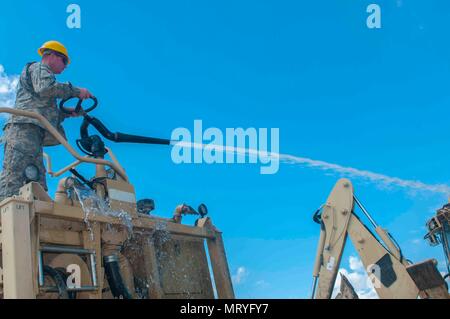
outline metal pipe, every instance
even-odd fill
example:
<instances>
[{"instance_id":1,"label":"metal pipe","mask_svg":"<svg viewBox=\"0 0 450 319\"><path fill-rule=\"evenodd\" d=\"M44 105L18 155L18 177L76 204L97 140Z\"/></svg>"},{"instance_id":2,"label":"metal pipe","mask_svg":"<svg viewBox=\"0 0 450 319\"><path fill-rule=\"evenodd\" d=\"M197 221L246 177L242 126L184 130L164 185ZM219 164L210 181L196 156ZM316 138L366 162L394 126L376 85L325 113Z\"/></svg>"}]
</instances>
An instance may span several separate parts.
<instances>
[{"instance_id":1,"label":"metal pipe","mask_svg":"<svg viewBox=\"0 0 450 319\"><path fill-rule=\"evenodd\" d=\"M95 285L93 286L86 286L75 288L67 288L67 291L94 291L98 289L99 287Z\"/></svg>"},{"instance_id":2,"label":"metal pipe","mask_svg":"<svg viewBox=\"0 0 450 319\"><path fill-rule=\"evenodd\" d=\"M376 222L375 221L364 207L360 201L359 201L355 195L353 195L353 198L362 211L366 216L374 227L377 228L378 226Z\"/></svg>"},{"instance_id":3,"label":"metal pipe","mask_svg":"<svg viewBox=\"0 0 450 319\"><path fill-rule=\"evenodd\" d=\"M53 172L51 175L53 177L57 177L61 176L61 175L82 163L82 161L78 160L68 165L57 172ZM87 156L83 157L86 158L90 158Z\"/></svg>"},{"instance_id":4,"label":"metal pipe","mask_svg":"<svg viewBox=\"0 0 450 319\"><path fill-rule=\"evenodd\" d=\"M318 246L317 248L314 266L313 271L313 277L318 277L320 272L320 270L322 263L322 258L323 252L325 245L326 233L323 224L321 224L321 228Z\"/></svg>"},{"instance_id":5,"label":"metal pipe","mask_svg":"<svg viewBox=\"0 0 450 319\"><path fill-rule=\"evenodd\" d=\"M44 280L43 265L43 258L41 250L38 250L37 254L38 256L38 274L39 286L43 286L45 278Z\"/></svg>"},{"instance_id":6,"label":"metal pipe","mask_svg":"<svg viewBox=\"0 0 450 319\"><path fill-rule=\"evenodd\" d=\"M48 174L52 176L53 176L52 166L51 159L49 155L47 153L43 152L43 157L46 162L47 165L46 169Z\"/></svg>"},{"instance_id":7,"label":"metal pipe","mask_svg":"<svg viewBox=\"0 0 450 319\"><path fill-rule=\"evenodd\" d=\"M313 283L311 299L314 299L317 282L320 274L320 269L322 264L322 260L323 252L325 244L326 234L325 228L323 222L321 222L320 225L321 229L320 234L319 241L316 254L315 262L313 272L313 276L314 280Z\"/></svg>"},{"instance_id":8,"label":"metal pipe","mask_svg":"<svg viewBox=\"0 0 450 319\"><path fill-rule=\"evenodd\" d=\"M98 289L100 287L94 286L82 286L84 287L72 288L66 288L67 291L73 291L77 292L88 291L94 291ZM59 292L58 288L54 287L50 287L44 286L46 287L41 287L40 289L45 292Z\"/></svg>"},{"instance_id":9,"label":"metal pipe","mask_svg":"<svg viewBox=\"0 0 450 319\"><path fill-rule=\"evenodd\" d=\"M34 112L4 107L0 107L0 113L7 113L12 114L18 116L22 116L37 119L54 138L66 148L67 151L78 160L85 162L97 164L101 164L109 166L115 170L125 181L128 181L128 178L122 168L118 167L113 162L101 159L91 158L86 158L79 155L67 141L50 123L45 117L40 114Z\"/></svg>"},{"instance_id":10,"label":"metal pipe","mask_svg":"<svg viewBox=\"0 0 450 319\"><path fill-rule=\"evenodd\" d=\"M96 265L95 254L90 254L91 271L91 275L92 281L93 286L97 286L98 285L97 282Z\"/></svg>"},{"instance_id":11,"label":"metal pipe","mask_svg":"<svg viewBox=\"0 0 450 319\"><path fill-rule=\"evenodd\" d=\"M188 237L198 238L209 239L216 239L216 236L211 234L204 234L188 233L180 231L175 231L167 230L173 235L180 235Z\"/></svg>"},{"instance_id":12,"label":"metal pipe","mask_svg":"<svg viewBox=\"0 0 450 319\"><path fill-rule=\"evenodd\" d=\"M313 283L312 290L311 299L315 299L315 293L318 279L318 275L317 277L313 277L314 279L313 278Z\"/></svg>"},{"instance_id":13,"label":"metal pipe","mask_svg":"<svg viewBox=\"0 0 450 319\"><path fill-rule=\"evenodd\" d=\"M105 148L108 152L108 154L112 161L114 163L119 167L125 172L125 169L122 167L117 159L117 158L110 148L105 146Z\"/></svg>"},{"instance_id":14,"label":"metal pipe","mask_svg":"<svg viewBox=\"0 0 450 319\"><path fill-rule=\"evenodd\" d=\"M66 204L68 199L66 187L66 181L72 177L66 177L61 179L60 179L59 183L58 181L57 189L55 193L55 197L54 201L57 203L64 204Z\"/></svg>"},{"instance_id":15,"label":"metal pipe","mask_svg":"<svg viewBox=\"0 0 450 319\"><path fill-rule=\"evenodd\" d=\"M44 277L43 266L43 252L56 253L60 253L83 254L89 254L90 258L91 270L91 278L93 286L87 286L88 288L84 287L78 288L68 288L69 291L85 291L94 290L98 289L98 284L97 280L96 267L95 251L93 250L78 248L68 247L64 246L60 247L46 246L42 246L40 250L38 250L38 258L39 286L44 286L44 281L45 281ZM88 287L95 287L95 289L91 289ZM86 288L88 290L79 290Z\"/></svg>"},{"instance_id":16,"label":"metal pipe","mask_svg":"<svg viewBox=\"0 0 450 319\"><path fill-rule=\"evenodd\" d=\"M60 246L56 247L50 246L42 246L41 248L41 252L45 252L62 253L82 254L93 254L96 252L95 251L87 249L69 247L65 246Z\"/></svg>"}]
</instances>

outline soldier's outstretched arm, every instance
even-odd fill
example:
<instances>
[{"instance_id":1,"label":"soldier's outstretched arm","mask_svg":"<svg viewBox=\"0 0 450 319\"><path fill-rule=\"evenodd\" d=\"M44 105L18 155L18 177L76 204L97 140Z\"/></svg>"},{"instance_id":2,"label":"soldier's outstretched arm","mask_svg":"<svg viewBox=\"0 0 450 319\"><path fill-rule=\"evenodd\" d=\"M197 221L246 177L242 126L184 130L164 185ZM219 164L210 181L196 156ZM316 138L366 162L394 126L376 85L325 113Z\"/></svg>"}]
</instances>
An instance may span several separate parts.
<instances>
[{"instance_id":1,"label":"soldier's outstretched arm","mask_svg":"<svg viewBox=\"0 0 450 319\"><path fill-rule=\"evenodd\" d=\"M37 94L42 97L52 97L64 99L71 97L78 97L81 91L80 88L73 86L69 83L60 83L56 81L56 77L53 73L43 66L40 66L31 73L31 77L34 89Z\"/></svg>"}]
</instances>

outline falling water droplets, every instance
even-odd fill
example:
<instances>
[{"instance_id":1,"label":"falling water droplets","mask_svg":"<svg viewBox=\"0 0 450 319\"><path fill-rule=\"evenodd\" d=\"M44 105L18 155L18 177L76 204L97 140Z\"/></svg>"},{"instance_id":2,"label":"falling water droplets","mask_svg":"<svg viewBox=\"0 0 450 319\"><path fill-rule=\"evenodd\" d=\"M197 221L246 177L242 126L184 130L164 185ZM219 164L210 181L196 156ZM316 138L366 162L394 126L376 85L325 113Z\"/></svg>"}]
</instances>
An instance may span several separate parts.
<instances>
[{"instance_id":1,"label":"falling water droplets","mask_svg":"<svg viewBox=\"0 0 450 319\"><path fill-rule=\"evenodd\" d=\"M92 190L88 188L78 186L74 186L74 190L81 205L82 209L84 213L84 221L87 227L88 231L90 235L90 239L93 240L94 236L90 219L93 216L107 216L112 217L119 218L128 231L128 239L130 239L133 233L133 227L132 218L129 213L123 210L115 211L111 209L109 203L102 199ZM107 224L107 230L114 231L110 224Z\"/></svg>"}]
</instances>

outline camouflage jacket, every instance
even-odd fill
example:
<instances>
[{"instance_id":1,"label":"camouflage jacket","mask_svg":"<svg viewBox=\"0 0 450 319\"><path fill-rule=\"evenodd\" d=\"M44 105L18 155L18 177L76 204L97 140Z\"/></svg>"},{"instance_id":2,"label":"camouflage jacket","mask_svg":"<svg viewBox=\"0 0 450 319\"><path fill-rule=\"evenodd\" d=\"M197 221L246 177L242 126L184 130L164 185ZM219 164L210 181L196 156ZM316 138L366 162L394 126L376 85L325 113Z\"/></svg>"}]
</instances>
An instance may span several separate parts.
<instances>
[{"instance_id":1,"label":"camouflage jacket","mask_svg":"<svg viewBox=\"0 0 450 319\"><path fill-rule=\"evenodd\" d=\"M38 62L26 65L21 74L16 95L15 108L38 113L42 115L65 137L65 132L61 125L65 115L57 108L57 98L63 99L80 95L80 89L71 85L70 83L58 83L53 72L48 65ZM9 119L6 124L13 123L29 123L37 125L45 129L41 123L37 120L25 117L12 115ZM60 143L55 140L51 134L46 131L44 142L44 146L56 145Z\"/></svg>"}]
</instances>

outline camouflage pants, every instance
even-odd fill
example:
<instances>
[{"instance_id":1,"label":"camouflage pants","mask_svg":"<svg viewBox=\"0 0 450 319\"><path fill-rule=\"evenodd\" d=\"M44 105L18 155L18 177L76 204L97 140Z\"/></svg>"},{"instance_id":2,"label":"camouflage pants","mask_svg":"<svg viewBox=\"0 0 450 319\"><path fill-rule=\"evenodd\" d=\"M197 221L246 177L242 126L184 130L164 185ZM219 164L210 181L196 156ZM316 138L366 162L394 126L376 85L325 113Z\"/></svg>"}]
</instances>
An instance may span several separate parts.
<instances>
[{"instance_id":1,"label":"camouflage pants","mask_svg":"<svg viewBox=\"0 0 450 319\"><path fill-rule=\"evenodd\" d=\"M3 139L4 143L4 150L3 169L0 176L0 200L13 195L18 195L20 189L26 182L26 178L24 173L25 169L28 165L33 164L39 169L40 177L39 183L47 190L45 175L46 171L43 162L43 142L45 134L45 130L38 126L33 124L23 123L16 123L14 124L9 124L5 127Z\"/></svg>"}]
</instances>

